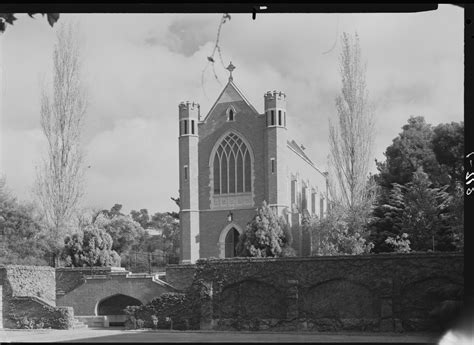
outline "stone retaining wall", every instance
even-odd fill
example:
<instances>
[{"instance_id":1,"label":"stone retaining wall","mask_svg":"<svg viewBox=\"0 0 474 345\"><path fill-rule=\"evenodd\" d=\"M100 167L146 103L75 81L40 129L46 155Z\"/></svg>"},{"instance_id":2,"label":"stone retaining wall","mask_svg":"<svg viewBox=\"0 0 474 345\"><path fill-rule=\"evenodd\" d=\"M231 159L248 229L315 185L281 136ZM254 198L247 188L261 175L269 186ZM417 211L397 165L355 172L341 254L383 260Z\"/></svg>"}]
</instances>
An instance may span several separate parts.
<instances>
[{"instance_id":1,"label":"stone retaining wall","mask_svg":"<svg viewBox=\"0 0 474 345\"><path fill-rule=\"evenodd\" d=\"M196 270L196 265L186 264L188 265L166 265L166 274L165 279L167 283L171 285L178 290L183 291L192 285L192 284Z\"/></svg>"},{"instance_id":2,"label":"stone retaining wall","mask_svg":"<svg viewBox=\"0 0 474 345\"><path fill-rule=\"evenodd\" d=\"M71 328L74 316L72 308L68 308L56 307L55 294L56 287L55 280L55 271L52 267L34 266L6 265L8 266L0 266L1 306L1 310L2 314L0 318L1 326L7 328L39 328L48 327L62 329L66 329Z\"/></svg>"},{"instance_id":3,"label":"stone retaining wall","mask_svg":"<svg viewBox=\"0 0 474 345\"><path fill-rule=\"evenodd\" d=\"M461 253L434 253L430 254L391 254L298 258L272 258L268 259L242 258L219 260L199 260L196 265L195 283L200 284L204 298L201 309L201 329L278 330L302 330L325 331L352 330L379 331L419 331L437 328L435 320L430 314L443 300L462 299L464 259Z\"/></svg>"},{"instance_id":4,"label":"stone retaining wall","mask_svg":"<svg viewBox=\"0 0 474 345\"><path fill-rule=\"evenodd\" d=\"M56 268L56 290L62 295L67 293L73 290L79 286L84 283L84 277L90 275L105 275L110 272L111 272L113 268L109 267L62 267L60 268Z\"/></svg>"}]
</instances>

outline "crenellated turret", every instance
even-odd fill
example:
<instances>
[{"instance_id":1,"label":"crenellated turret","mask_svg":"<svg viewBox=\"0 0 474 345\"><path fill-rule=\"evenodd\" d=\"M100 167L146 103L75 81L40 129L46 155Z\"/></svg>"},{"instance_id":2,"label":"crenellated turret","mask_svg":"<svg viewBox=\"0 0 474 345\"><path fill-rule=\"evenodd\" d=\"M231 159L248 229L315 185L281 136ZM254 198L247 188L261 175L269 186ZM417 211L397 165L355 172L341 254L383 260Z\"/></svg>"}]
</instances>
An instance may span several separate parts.
<instances>
[{"instance_id":1,"label":"crenellated turret","mask_svg":"<svg viewBox=\"0 0 474 345\"><path fill-rule=\"evenodd\" d=\"M265 137L265 161L266 159L265 198L269 205L281 215L284 208L288 206L280 204L277 200L286 200L287 189L286 182L286 173L285 166L287 146L286 111L286 94L280 91L268 91L264 96L265 124L266 124Z\"/></svg>"},{"instance_id":2,"label":"crenellated turret","mask_svg":"<svg viewBox=\"0 0 474 345\"><path fill-rule=\"evenodd\" d=\"M199 257L199 244L198 240L199 230L198 174L198 144L199 140L198 133L198 124L200 117L200 107L198 103L190 102L181 102L179 105L179 173L180 213L181 235L181 263L194 263Z\"/></svg>"},{"instance_id":3,"label":"crenellated turret","mask_svg":"<svg viewBox=\"0 0 474 345\"><path fill-rule=\"evenodd\" d=\"M284 92L274 90L273 92L269 91L264 95L264 109L266 117L266 126L269 127L275 126L282 127L286 127L286 96Z\"/></svg>"},{"instance_id":4,"label":"crenellated turret","mask_svg":"<svg viewBox=\"0 0 474 345\"><path fill-rule=\"evenodd\" d=\"M197 135L197 125L200 118L200 104L193 102L186 101L188 102L181 102L179 105L179 130L180 136L185 135Z\"/></svg>"}]
</instances>

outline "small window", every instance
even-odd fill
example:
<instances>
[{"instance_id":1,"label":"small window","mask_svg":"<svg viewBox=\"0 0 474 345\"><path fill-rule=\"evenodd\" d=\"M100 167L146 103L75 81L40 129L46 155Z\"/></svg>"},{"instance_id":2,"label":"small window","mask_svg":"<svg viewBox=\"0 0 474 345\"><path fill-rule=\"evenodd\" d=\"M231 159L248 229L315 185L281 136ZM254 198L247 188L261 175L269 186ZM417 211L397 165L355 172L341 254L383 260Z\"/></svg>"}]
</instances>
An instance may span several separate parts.
<instances>
[{"instance_id":1,"label":"small window","mask_svg":"<svg viewBox=\"0 0 474 345\"><path fill-rule=\"evenodd\" d=\"M323 218L324 212L324 199L322 196L320 199L320 218Z\"/></svg>"},{"instance_id":2,"label":"small window","mask_svg":"<svg viewBox=\"0 0 474 345\"><path fill-rule=\"evenodd\" d=\"M181 137L182 133L182 121L180 121L179 124L179 134Z\"/></svg>"},{"instance_id":3,"label":"small window","mask_svg":"<svg viewBox=\"0 0 474 345\"><path fill-rule=\"evenodd\" d=\"M184 121L184 133L185 135L188 134L188 120L184 120L183 123Z\"/></svg>"},{"instance_id":4,"label":"small window","mask_svg":"<svg viewBox=\"0 0 474 345\"><path fill-rule=\"evenodd\" d=\"M281 126L282 124L282 113L280 109L278 112L278 125Z\"/></svg>"},{"instance_id":5,"label":"small window","mask_svg":"<svg viewBox=\"0 0 474 345\"><path fill-rule=\"evenodd\" d=\"M282 113L284 114L283 118L284 116L284 127L286 127L286 112Z\"/></svg>"},{"instance_id":6,"label":"small window","mask_svg":"<svg viewBox=\"0 0 474 345\"><path fill-rule=\"evenodd\" d=\"M272 175L275 171L275 158L272 158L271 161L271 169Z\"/></svg>"},{"instance_id":7,"label":"small window","mask_svg":"<svg viewBox=\"0 0 474 345\"><path fill-rule=\"evenodd\" d=\"M292 205L296 203L296 180L292 180L291 183L291 203Z\"/></svg>"},{"instance_id":8,"label":"small window","mask_svg":"<svg viewBox=\"0 0 474 345\"><path fill-rule=\"evenodd\" d=\"M275 114L274 110L271 110L271 124L272 126L275 125Z\"/></svg>"},{"instance_id":9,"label":"small window","mask_svg":"<svg viewBox=\"0 0 474 345\"><path fill-rule=\"evenodd\" d=\"M316 211L316 193L314 192L313 191L311 200L312 208L312 214L314 215Z\"/></svg>"},{"instance_id":10,"label":"small window","mask_svg":"<svg viewBox=\"0 0 474 345\"><path fill-rule=\"evenodd\" d=\"M301 206L303 210L307 210L307 188L303 186L301 194L302 196Z\"/></svg>"},{"instance_id":11,"label":"small window","mask_svg":"<svg viewBox=\"0 0 474 345\"><path fill-rule=\"evenodd\" d=\"M187 181L188 179L188 166L184 166L184 180Z\"/></svg>"},{"instance_id":12,"label":"small window","mask_svg":"<svg viewBox=\"0 0 474 345\"><path fill-rule=\"evenodd\" d=\"M235 121L235 109L234 111L233 107L229 107L227 110L227 121Z\"/></svg>"},{"instance_id":13,"label":"small window","mask_svg":"<svg viewBox=\"0 0 474 345\"><path fill-rule=\"evenodd\" d=\"M191 120L191 134L195 134L195 129L194 125L195 121L193 120Z\"/></svg>"}]
</instances>

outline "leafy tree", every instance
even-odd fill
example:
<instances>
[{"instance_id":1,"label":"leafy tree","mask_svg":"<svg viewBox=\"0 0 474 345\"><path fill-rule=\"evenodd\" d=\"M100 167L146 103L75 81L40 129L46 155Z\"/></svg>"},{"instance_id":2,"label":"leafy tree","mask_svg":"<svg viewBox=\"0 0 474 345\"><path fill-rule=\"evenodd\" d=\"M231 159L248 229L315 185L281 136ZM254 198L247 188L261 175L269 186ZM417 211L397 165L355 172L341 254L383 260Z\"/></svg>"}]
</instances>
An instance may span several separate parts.
<instances>
[{"instance_id":1,"label":"leafy tree","mask_svg":"<svg viewBox=\"0 0 474 345\"><path fill-rule=\"evenodd\" d=\"M6 28L6 24L8 24L13 25L15 20L17 20L16 16L15 18L15 13L0 13L0 33L4 32ZM40 13L44 16L46 14L48 22L51 27L56 23L60 16L60 14L59 13ZM36 13L28 13L29 16L33 18Z\"/></svg>"},{"instance_id":2,"label":"leafy tree","mask_svg":"<svg viewBox=\"0 0 474 345\"><path fill-rule=\"evenodd\" d=\"M150 217L147 209L142 209L139 211L132 210L130 213L131 218L136 222L140 224L143 229L149 228L150 224Z\"/></svg>"},{"instance_id":3,"label":"leafy tree","mask_svg":"<svg viewBox=\"0 0 474 345\"><path fill-rule=\"evenodd\" d=\"M367 242L364 236L357 232L351 231L350 224L347 220L348 218L345 212L345 208L338 205L335 205L325 218L320 218L314 217L307 220L307 225L312 233L313 249L313 255L341 255L346 254L355 255L369 253L373 246L372 242Z\"/></svg>"},{"instance_id":4,"label":"leafy tree","mask_svg":"<svg viewBox=\"0 0 474 345\"><path fill-rule=\"evenodd\" d=\"M151 218L150 227L162 230L162 249L165 254L169 256L178 256L180 248L180 231L179 216L177 220L170 212L164 213L156 212Z\"/></svg>"},{"instance_id":5,"label":"leafy tree","mask_svg":"<svg viewBox=\"0 0 474 345\"><path fill-rule=\"evenodd\" d=\"M289 245L283 229L285 225L283 218L278 218L269 206L264 202L261 208L257 209L257 215L247 225L246 231L240 236L236 249L238 256L265 257L277 257L284 256L287 252L290 256L292 251L288 249Z\"/></svg>"},{"instance_id":6,"label":"leafy tree","mask_svg":"<svg viewBox=\"0 0 474 345\"><path fill-rule=\"evenodd\" d=\"M409 234L412 248L416 250L451 250L463 248L463 196L461 184L463 167L464 141L464 123L441 124L433 128L430 124L426 123L423 117L409 117L408 123L402 127L402 131L385 152L386 162L376 162L379 173L376 178L379 188L379 195L374 212L374 220L370 223L371 237L375 244L374 251L393 251L393 247L385 242L386 238L400 236L402 229ZM425 225L429 227L425 232L421 231ZM430 238L420 238L421 234Z\"/></svg>"},{"instance_id":7,"label":"leafy tree","mask_svg":"<svg viewBox=\"0 0 474 345\"><path fill-rule=\"evenodd\" d=\"M112 237L113 243L112 249L122 256L129 253L130 251L139 249L140 240L145 234L144 229L136 222L128 216L122 215L118 215L108 218L103 215L96 218L95 224L99 227L103 229Z\"/></svg>"},{"instance_id":8,"label":"leafy tree","mask_svg":"<svg viewBox=\"0 0 474 345\"><path fill-rule=\"evenodd\" d=\"M393 247L395 252L402 253L406 253L410 252L411 248L410 247L410 241L408 238L408 234L404 232L401 236L397 235L396 238L391 237L389 236L385 241L387 244Z\"/></svg>"},{"instance_id":9,"label":"leafy tree","mask_svg":"<svg viewBox=\"0 0 474 345\"><path fill-rule=\"evenodd\" d=\"M86 110L86 98L81 78L81 67L80 50L75 29L70 25L61 25L59 29L53 55L53 81L52 94L44 88L41 100L40 119L42 130L47 140L48 146L48 153L37 172L37 176L34 190L51 232L51 239L59 240L69 233L70 221L76 213L78 204L83 194L83 177L84 173L83 156L81 145L81 133Z\"/></svg>"},{"instance_id":10,"label":"leafy tree","mask_svg":"<svg viewBox=\"0 0 474 345\"><path fill-rule=\"evenodd\" d=\"M433 137L432 139L433 151L438 162L445 170L449 177L451 189L452 191L455 187L456 183L462 183L463 179L464 147L464 122L457 123L455 122L450 122L452 123L440 124L433 129Z\"/></svg>"},{"instance_id":11,"label":"leafy tree","mask_svg":"<svg viewBox=\"0 0 474 345\"><path fill-rule=\"evenodd\" d=\"M120 266L120 256L112 249L113 245L112 237L102 229L94 225L89 225L84 231L83 233L77 233L71 236L66 236L65 243L62 253L62 257L65 262L67 267L104 266Z\"/></svg>"},{"instance_id":12,"label":"leafy tree","mask_svg":"<svg viewBox=\"0 0 474 345\"><path fill-rule=\"evenodd\" d=\"M94 215L92 219L93 224L99 216L106 217L104 218L111 219L117 216L126 216L121 212L122 206L121 204L115 204L110 210L106 210L106 209L99 211L97 211Z\"/></svg>"},{"instance_id":13,"label":"leafy tree","mask_svg":"<svg viewBox=\"0 0 474 345\"><path fill-rule=\"evenodd\" d=\"M408 123L402 127L402 131L385 152L386 162L377 162L377 166L379 173L376 179L378 184L383 187L390 189L393 183L404 185L410 182L414 173L421 167L430 177L432 181L437 187L447 183L446 175L444 175L433 151L433 130L431 125L426 123L423 116L413 117L409 118Z\"/></svg>"},{"instance_id":14,"label":"leafy tree","mask_svg":"<svg viewBox=\"0 0 474 345\"><path fill-rule=\"evenodd\" d=\"M464 189L462 183L456 183L453 190L450 193L451 198L446 213L443 214L442 219L442 228L437 247L440 250L448 251L451 250L464 250Z\"/></svg>"},{"instance_id":15,"label":"leafy tree","mask_svg":"<svg viewBox=\"0 0 474 345\"><path fill-rule=\"evenodd\" d=\"M37 211L33 204L20 204L11 194L7 189L5 178L0 178L0 264L16 264L39 265L47 265L47 255L49 251L49 246L41 220Z\"/></svg>"}]
</instances>

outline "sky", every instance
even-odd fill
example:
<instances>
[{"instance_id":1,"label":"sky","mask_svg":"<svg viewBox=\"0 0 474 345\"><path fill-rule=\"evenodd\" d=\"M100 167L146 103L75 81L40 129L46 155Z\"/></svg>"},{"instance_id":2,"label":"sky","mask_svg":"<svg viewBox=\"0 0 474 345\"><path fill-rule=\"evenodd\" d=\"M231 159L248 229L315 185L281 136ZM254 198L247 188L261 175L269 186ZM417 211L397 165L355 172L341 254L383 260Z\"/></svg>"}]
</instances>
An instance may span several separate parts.
<instances>
[{"instance_id":1,"label":"sky","mask_svg":"<svg viewBox=\"0 0 474 345\"><path fill-rule=\"evenodd\" d=\"M231 14L231 20L222 25L219 43L224 66L216 53L214 67L217 79L207 61L213 50L221 14L62 14L58 23L75 22L80 28L82 76L88 94L88 107L83 130L82 143L86 156L85 192L81 207L107 209L119 202L125 212L146 208L152 213L177 210L170 197L178 197L178 105L180 101L195 101L201 105L201 114L205 116L227 82L228 73L224 68L231 61L236 67L233 73L234 82L259 112L263 112L263 95L268 90L280 90L287 94L287 125L291 137L304 146L309 157L323 170L327 169L329 120L336 117L335 99L341 88L339 61L342 32L359 33L362 57L367 63L367 85L376 120L374 160L370 170L376 173L375 160L383 161L385 151L410 116L422 116L432 125L463 120L464 70L464 14L462 8L451 5L440 5L437 11L417 13L317 14L259 14L254 21L250 14ZM19 200L31 200L36 167L46 153L46 141L40 127L40 91L52 78L52 55L58 24L51 28L44 17L30 18L25 14L18 14L18 20L0 36L1 99L0 116L0 174L6 178L7 186Z\"/></svg>"}]
</instances>

